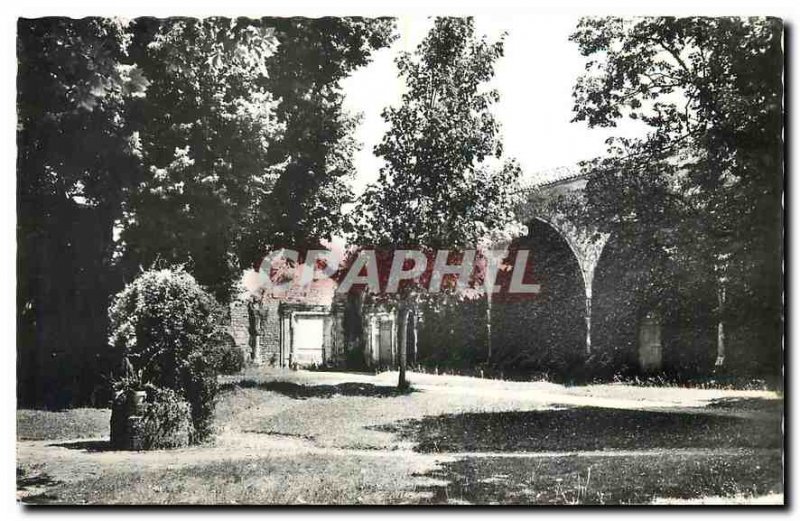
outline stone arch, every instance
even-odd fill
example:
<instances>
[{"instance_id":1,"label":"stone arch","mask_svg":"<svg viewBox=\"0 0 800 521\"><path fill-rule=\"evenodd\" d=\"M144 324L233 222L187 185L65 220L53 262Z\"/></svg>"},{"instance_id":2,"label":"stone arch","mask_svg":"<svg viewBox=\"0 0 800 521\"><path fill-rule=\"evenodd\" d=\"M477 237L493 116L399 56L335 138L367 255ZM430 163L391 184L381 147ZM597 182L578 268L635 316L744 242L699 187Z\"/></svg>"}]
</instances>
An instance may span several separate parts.
<instances>
[{"instance_id":1,"label":"stone arch","mask_svg":"<svg viewBox=\"0 0 800 521\"><path fill-rule=\"evenodd\" d=\"M592 303L595 271L604 248L609 238L608 234L599 233L594 230L578 227L562 216L556 214L551 216L536 215L534 219L546 224L553 228L564 240L569 246L579 265L582 279L585 299L584 306L584 315L586 336L585 341L585 349L587 354L591 353L592 345Z\"/></svg>"},{"instance_id":2,"label":"stone arch","mask_svg":"<svg viewBox=\"0 0 800 521\"><path fill-rule=\"evenodd\" d=\"M648 244L622 240L613 234L608 240L596 265L592 309L593 332L597 350L616 370L626 368L633 373L653 371L692 371L713 365L715 329L713 310L715 295L711 290L706 301L688 300L681 296L682 277L673 265L669 264L668 279L660 279L654 274L670 261L667 255L660 257L657 248ZM645 335L648 323L657 327L660 354L657 362L646 362L642 357L646 342Z\"/></svg>"},{"instance_id":3,"label":"stone arch","mask_svg":"<svg viewBox=\"0 0 800 521\"><path fill-rule=\"evenodd\" d=\"M539 294L526 296L512 293L499 293L492 297L492 329L493 343L499 347L492 359L500 365L527 373L538 370L550 372L562 370L566 376L574 363L584 357L585 327L585 292L584 273L574 247L552 223L540 218L530 218L527 234L514 240L508 248L513 256L513 250L528 250L528 272L524 281L540 283L541 290ZM500 285L507 287L508 279Z\"/></svg>"}]
</instances>

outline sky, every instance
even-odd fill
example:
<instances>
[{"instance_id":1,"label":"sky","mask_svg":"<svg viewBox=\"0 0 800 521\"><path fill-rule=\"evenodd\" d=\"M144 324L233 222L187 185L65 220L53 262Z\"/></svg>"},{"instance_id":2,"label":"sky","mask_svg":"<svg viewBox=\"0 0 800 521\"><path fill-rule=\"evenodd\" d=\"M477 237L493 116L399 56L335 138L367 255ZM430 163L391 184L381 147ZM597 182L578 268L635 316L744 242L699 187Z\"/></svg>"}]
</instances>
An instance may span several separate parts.
<instances>
[{"instance_id":1,"label":"sky","mask_svg":"<svg viewBox=\"0 0 800 521\"><path fill-rule=\"evenodd\" d=\"M577 17L562 15L519 15L512 17L475 17L477 34L485 34L493 40L506 31L505 55L497 62L492 85L498 89L501 98L494 111L501 125L505 156L517 159L523 171L523 181L533 179L538 172L558 167L575 165L578 161L603 155L606 147L605 140L612 135L636 135L642 130L632 121L614 129L589 129L584 122L571 123L573 102L572 87L584 68L585 58L581 56L575 43L567 40L579 21ZM380 114L384 107L398 104L404 87L398 78L394 59L401 51L413 51L432 25L432 21L424 17L407 17L398 19L399 39L390 47L374 53L372 62L351 75L343 84L346 95L345 106L348 111L362 114L362 120L356 134L363 146L356 157L356 177L353 186L358 195L367 184L376 180L382 161L373 155L373 148L381 139L387 128Z\"/></svg>"}]
</instances>

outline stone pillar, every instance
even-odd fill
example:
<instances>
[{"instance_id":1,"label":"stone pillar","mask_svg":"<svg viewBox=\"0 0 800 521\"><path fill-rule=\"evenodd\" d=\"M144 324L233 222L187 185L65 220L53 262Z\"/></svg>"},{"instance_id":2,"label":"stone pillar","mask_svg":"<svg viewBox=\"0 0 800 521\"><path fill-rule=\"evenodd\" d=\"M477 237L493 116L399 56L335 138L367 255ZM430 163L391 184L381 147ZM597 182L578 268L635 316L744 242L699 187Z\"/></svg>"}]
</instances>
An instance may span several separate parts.
<instances>
[{"instance_id":1,"label":"stone pillar","mask_svg":"<svg viewBox=\"0 0 800 521\"><path fill-rule=\"evenodd\" d=\"M595 229L580 228L568 221L562 216L552 216L547 222L557 230L565 240L575 256L579 266L585 291L585 307L584 311L586 328L585 351L588 356L591 352L592 348L591 332L592 302L592 289L595 270L599 262L602 251L609 238L608 234L597 233Z\"/></svg>"},{"instance_id":2,"label":"stone pillar","mask_svg":"<svg viewBox=\"0 0 800 521\"><path fill-rule=\"evenodd\" d=\"M715 367L720 367L724 365L725 357L725 334L724 319L726 312L726 299L727 275L730 257L730 253L717 254L715 261L715 270L717 285L717 296L718 300L717 317L717 356L715 362Z\"/></svg>"},{"instance_id":3,"label":"stone pillar","mask_svg":"<svg viewBox=\"0 0 800 521\"><path fill-rule=\"evenodd\" d=\"M145 391L129 391L117 397L112 407L111 428L111 445L115 448L125 450L144 450L144 416L147 408Z\"/></svg>"},{"instance_id":4,"label":"stone pillar","mask_svg":"<svg viewBox=\"0 0 800 521\"><path fill-rule=\"evenodd\" d=\"M585 344L586 354L589 355L592 349L591 340L591 317L592 311L591 306L592 300L591 295L591 291L587 291L587 296L585 302L585 312L586 334Z\"/></svg>"},{"instance_id":5,"label":"stone pillar","mask_svg":"<svg viewBox=\"0 0 800 521\"><path fill-rule=\"evenodd\" d=\"M399 371L398 380L398 388L403 389L408 388L408 383L406 375L408 348L408 318L411 311L407 308L405 304L400 304L398 311L397 336L398 348L398 367Z\"/></svg>"},{"instance_id":6,"label":"stone pillar","mask_svg":"<svg viewBox=\"0 0 800 521\"><path fill-rule=\"evenodd\" d=\"M145 449L144 442L144 418L141 416L129 416L126 421L127 443L127 450L140 451Z\"/></svg>"},{"instance_id":7,"label":"stone pillar","mask_svg":"<svg viewBox=\"0 0 800 521\"><path fill-rule=\"evenodd\" d=\"M660 320L657 314L650 312L642 320L639 327L639 351L638 355L640 368L644 372L654 372L661 369L662 363L661 326Z\"/></svg>"},{"instance_id":8,"label":"stone pillar","mask_svg":"<svg viewBox=\"0 0 800 521\"><path fill-rule=\"evenodd\" d=\"M280 327L279 366L284 367L289 367L292 361L291 350L291 319L288 313L286 314L281 314L279 321Z\"/></svg>"},{"instance_id":9,"label":"stone pillar","mask_svg":"<svg viewBox=\"0 0 800 521\"><path fill-rule=\"evenodd\" d=\"M585 243L582 247L577 247L573 246L573 251L575 252L578 259L585 291L585 296L584 315L586 328L585 347L585 351L587 356L591 354L592 348L592 338L591 334L592 326L592 310L593 284L594 272L599 260L600 252L605 242L605 237L599 246L589 249Z\"/></svg>"},{"instance_id":10,"label":"stone pillar","mask_svg":"<svg viewBox=\"0 0 800 521\"><path fill-rule=\"evenodd\" d=\"M248 319L249 344L250 352L250 361L255 365L260 365L262 361L260 341L261 323L258 304L252 300L247 303Z\"/></svg>"},{"instance_id":11,"label":"stone pillar","mask_svg":"<svg viewBox=\"0 0 800 521\"><path fill-rule=\"evenodd\" d=\"M492 340L492 294L491 289L486 291L486 317L485 315L486 323L487 345L487 356L486 361L488 364L491 360L493 347Z\"/></svg>"},{"instance_id":12,"label":"stone pillar","mask_svg":"<svg viewBox=\"0 0 800 521\"><path fill-rule=\"evenodd\" d=\"M412 365L416 365L418 362L418 322L417 315L418 311L414 309L411 313L409 317L409 325L411 340L411 347L410 345L412 355L411 360Z\"/></svg>"}]
</instances>

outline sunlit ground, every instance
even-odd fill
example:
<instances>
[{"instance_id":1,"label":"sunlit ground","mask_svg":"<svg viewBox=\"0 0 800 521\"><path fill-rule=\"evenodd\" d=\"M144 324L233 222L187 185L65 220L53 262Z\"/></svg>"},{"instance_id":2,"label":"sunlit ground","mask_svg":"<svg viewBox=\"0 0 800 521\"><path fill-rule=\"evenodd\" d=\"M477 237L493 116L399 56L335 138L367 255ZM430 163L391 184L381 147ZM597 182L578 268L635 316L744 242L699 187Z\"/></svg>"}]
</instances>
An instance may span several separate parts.
<instances>
[{"instance_id":1,"label":"sunlit ground","mask_svg":"<svg viewBox=\"0 0 800 521\"><path fill-rule=\"evenodd\" d=\"M616 384L568 387L544 382L510 382L444 375L410 374L413 390L403 394L394 389L397 373L366 374L248 369L244 374L225 378L216 414L217 437L207 445L184 449L136 453L111 450L108 445L109 410L80 409L63 412L18 411L18 496L27 503L156 503L251 504L357 503L378 504L423 503L476 504L783 503L782 435L781 431L782 399L773 392L628 386Z\"/></svg>"}]
</instances>

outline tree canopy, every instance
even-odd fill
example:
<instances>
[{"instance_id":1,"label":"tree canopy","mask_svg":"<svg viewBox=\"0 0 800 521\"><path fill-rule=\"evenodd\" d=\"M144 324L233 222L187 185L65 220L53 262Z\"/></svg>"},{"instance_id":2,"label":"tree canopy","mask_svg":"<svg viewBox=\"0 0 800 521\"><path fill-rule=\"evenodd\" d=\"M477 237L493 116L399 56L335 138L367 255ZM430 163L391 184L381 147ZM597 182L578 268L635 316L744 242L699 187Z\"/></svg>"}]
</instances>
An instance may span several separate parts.
<instances>
[{"instance_id":1,"label":"tree canopy","mask_svg":"<svg viewBox=\"0 0 800 521\"><path fill-rule=\"evenodd\" d=\"M591 127L615 127L624 117L643 122L647 134L641 139L619 138L609 139L609 156L582 165L589 177L584 200L572 207L574 217L616 236L618 241L672 260L673 269L652 288L669 288L681 278L698 296L724 281L735 305L717 311L729 322L745 321L754 325L751 339L778 347L780 333L782 142L782 26L780 20L765 18L585 18L571 37L587 60L586 70L574 87L574 120L585 122Z\"/></svg>"},{"instance_id":2,"label":"tree canopy","mask_svg":"<svg viewBox=\"0 0 800 521\"><path fill-rule=\"evenodd\" d=\"M513 161L501 163L502 149L498 123L490 110L500 95L486 84L493 77L495 62L503 55L503 41L492 42L476 35L472 18L437 18L432 29L413 54L404 53L396 60L400 75L406 82L407 88L398 107L389 107L382 113L390 128L374 152L385 161L377 182L369 186L359 200L355 215L354 231L357 244L375 246L408 246L434 248L452 248L475 247L481 238L514 222L513 201L519 169Z\"/></svg>"},{"instance_id":3,"label":"tree canopy","mask_svg":"<svg viewBox=\"0 0 800 521\"><path fill-rule=\"evenodd\" d=\"M255 264L270 248L315 244L341 229L341 204L353 198L346 181L354 175L352 156L356 149L352 134L355 118L343 111L340 83L352 70L367 63L371 52L391 42L393 22L385 19L207 19L138 20L143 74L153 78L141 110L146 124L139 137L146 181L131 201L123 235L138 266L157 259L188 263L196 277L224 301L242 269Z\"/></svg>"},{"instance_id":4,"label":"tree canopy","mask_svg":"<svg viewBox=\"0 0 800 521\"><path fill-rule=\"evenodd\" d=\"M111 267L114 221L119 218L126 189L138 182L138 168L129 146L132 124L128 111L130 104L145 91L146 82L137 69L127 64L130 35L125 24L117 20L50 18L18 21L17 136L18 153L17 212L18 266L17 279L19 398L58 407L71 402L75 396L89 396L97 380L88 366L103 367L98 343L104 342L108 297L118 283Z\"/></svg>"},{"instance_id":5,"label":"tree canopy","mask_svg":"<svg viewBox=\"0 0 800 521\"><path fill-rule=\"evenodd\" d=\"M59 381L60 400L71 401L63 381L81 387L79 394L87 397L98 378L79 375L80 371L98 371L96 359L105 345L109 296L146 267L181 264L221 301L229 299L232 282L272 247L317 242L339 231L342 224L341 204L351 198L346 179L353 175L352 155L357 148L352 135L355 117L343 111L340 81L394 39L394 20L357 18L167 19L141 18L133 20L44 18L18 21L18 196L20 360L26 374L41 374L45 366L64 375L50 375L45 380ZM42 401L41 381L20 382L20 392ZM51 362L58 352L71 362ZM76 321L88 326L75 332Z\"/></svg>"},{"instance_id":6,"label":"tree canopy","mask_svg":"<svg viewBox=\"0 0 800 521\"><path fill-rule=\"evenodd\" d=\"M430 31L413 54L404 53L395 61L407 88L399 106L386 108L382 113L390 128L374 152L384 160L377 182L367 187L353 212L353 241L356 245L387 250L413 248L431 260L434 250L453 250L475 248L490 235L513 227L516 192L519 169L513 161L502 162L502 146L498 123L490 110L500 95L486 84L493 78L495 62L503 55L503 40L492 42L477 36L472 18L436 18ZM388 297L399 305L399 387L406 387L405 375L409 311L420 298L412 280L396 294Z\"/></svg>"}]
</instances>

